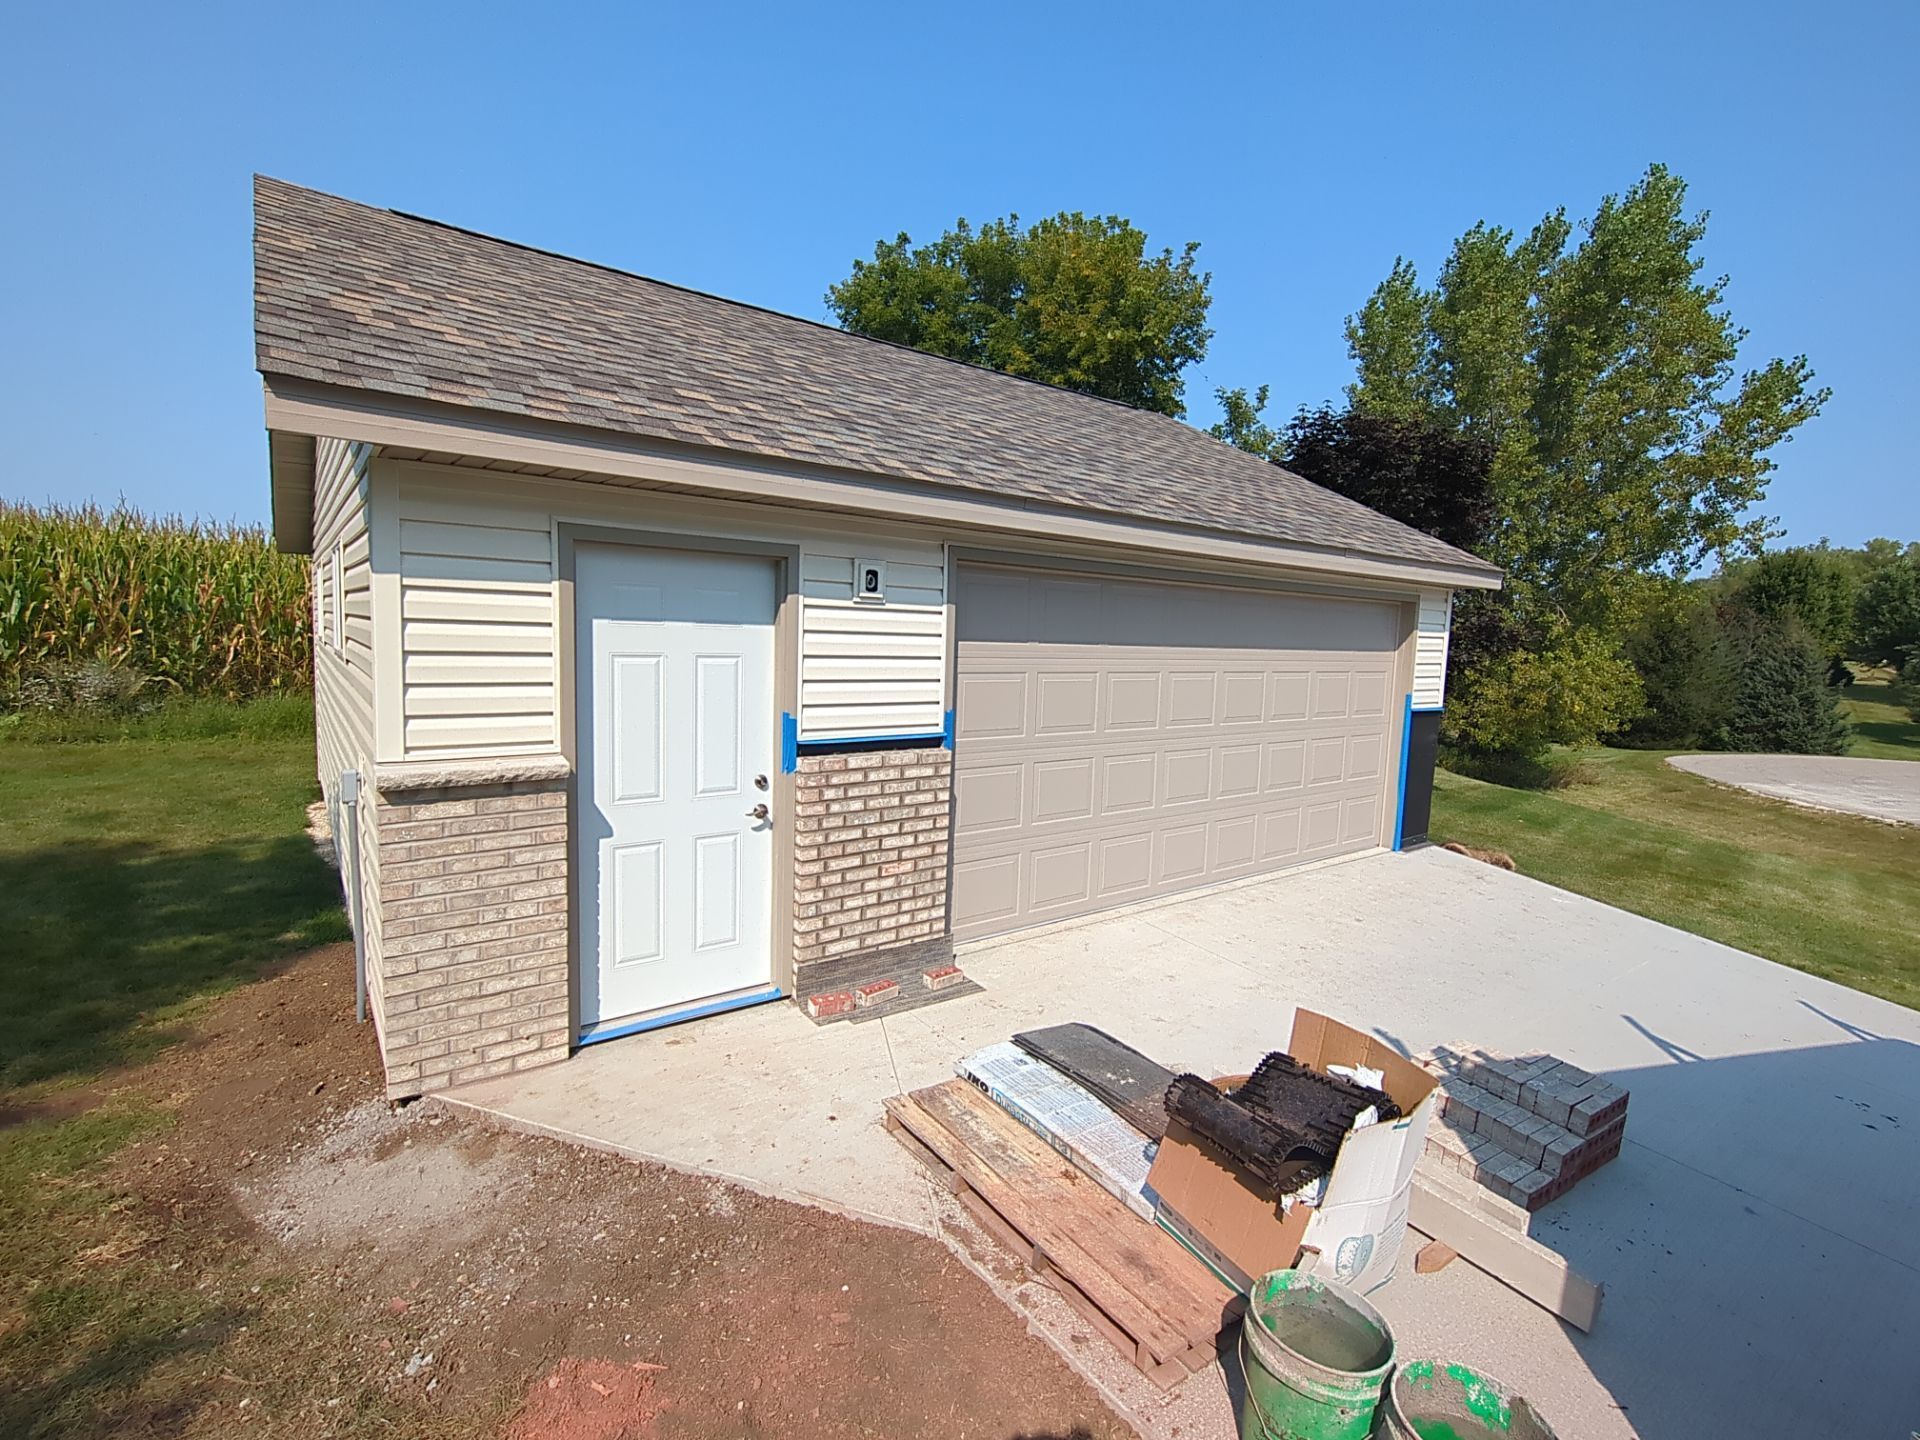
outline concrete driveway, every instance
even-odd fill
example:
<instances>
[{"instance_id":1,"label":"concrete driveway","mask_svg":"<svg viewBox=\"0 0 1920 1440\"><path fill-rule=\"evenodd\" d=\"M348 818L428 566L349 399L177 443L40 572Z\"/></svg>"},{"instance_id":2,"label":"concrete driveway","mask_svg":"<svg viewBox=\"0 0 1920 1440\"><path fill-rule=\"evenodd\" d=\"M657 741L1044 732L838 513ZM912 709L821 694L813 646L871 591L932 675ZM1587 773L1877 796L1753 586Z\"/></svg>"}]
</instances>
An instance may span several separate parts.
<instances>
[{"instance_id":1,"label":"concrete driveway","mask_svg":"<svg viewBox=\"0 0 1920 1440\"><path fill-rule=\"evenodd\" d=\"M1855 814L1901 824L1920 825L1920 761L1821 756L1741 754L1701 754L1669 757L1668 763L1676 768L1721 783L1811 808Z\"/></svg>"},{"instance_id":2,"label":"concrete driveway","mask_svg":"<svg viewBox=\"0 0 1920 1440\"><path fill-rule=\"evenodd\" d=\"M879 1125L882 1097L948 1077L955 1056L1033 1025L1082 1018L1179 1069L1231 1071L1285 1040L1296 1003L1323 1010L1413 1050L1459 1038L1507 1049L1544 1048L1626 1085L1633 1093L1623 1156L1536 1217L1533 1233L1609 1289L1595 1333L1582 1336L1461 1262L1431 1277L1402 1272L1374 1297L1395 1327L1403 1356L1435 1355L1481 1365L1525 1390L1566 1437L1908 1435L1920 1419L1920 1014L1461 857L1428 850L1360 858L967 948L962 961L986 993L879 1021L817 1029L787 1005L762 1008L595 1047L559 1066L463 1088L450 1098L516 1124L737 1181L758 1190L936 1234L957 1228L956 1211ZM1231 1413L1220 1371L1195 1377L1165 1401L1036 1285L1009 1297L1148 1434L1232 1435Z\"/></svg>"}]
</instances>

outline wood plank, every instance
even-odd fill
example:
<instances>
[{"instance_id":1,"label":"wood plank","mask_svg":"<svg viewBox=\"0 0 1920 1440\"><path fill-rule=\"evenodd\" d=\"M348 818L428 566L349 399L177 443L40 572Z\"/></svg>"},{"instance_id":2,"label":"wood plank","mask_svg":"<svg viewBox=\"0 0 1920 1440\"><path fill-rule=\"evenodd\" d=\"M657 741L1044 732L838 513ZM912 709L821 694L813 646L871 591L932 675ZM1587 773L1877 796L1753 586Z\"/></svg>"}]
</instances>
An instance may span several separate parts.
<instances>
[{"instance_id":1,"label":"wood plank","mask_svg":"<svg viewBox=\"0 0 1920 1440\"><path fill-rule=\"evenodd\" d=\"M982 1199L1027 1240L1042 1245L1060 1270L1071 1275L1089 1297L1129 1333L1147 1345L1156 1361L1183 1350L1188 1342L1155 1308L1142 1302L1126 1284L1110 1273L1100 1257L1084 1248L1077 1238L1057 1222L1063 1217L1047 1215L1048 1203L1025 1195L944 1126L937 1117L904 1096L888 1100L888 1107L921 1141L955 1168ZM1056 1167L1069 1163L1049 1150ZM1128 1222L1140 1223L1128 1212Z\"/></svg>"},{"instance_id":2,"label":"wood plank","mask_svg":"<svg viewBox=\"0 0 1920 1440\"><path fill-rule=\"evenodd\" d=\"M1220 1316L1231 1294L1181 1246L1157 1227L1143 1221L973 1085L957 1079L915 1094L914 1098L956 1136L1045 1209L1044 1219L1109 1261L1108 1267L1143 1303L1168 1315L1190 1340L1209 1339L1220 1330Z\"/></svg>"},{"instance_id":3,"label":"wood plank","mask_svg":"<svg viewBox=\"0 0 1920 1440\"><path fill-rule=\"evenodd\" d=\"M1143 1342L1155 1362L1175 1357L1196 1343L1210 1343L1221 1329L1231 1294L1168 1235L1144 1223L967 1082L957 1080L887 1102L890 1110L957 1171L1022 1234L1045 1250L1058 1268L1131 1335Z\"/></svg>"},{"instance_id":4,"label":"wood plank","mask_svg":"<svg viewBox=\"0 0 1920 1440\"><path fill-rule=\"evenodd\" d=\"M1409 1226L1455 1250L1464 1260L1586 1333L1592 1331L1605 1289L1577 1274L1562 1256L1535 1241L1466 1208L1439 1189L1429 1186L1416 1172L1410 1196Z\"/></svg>"}]
</instances>

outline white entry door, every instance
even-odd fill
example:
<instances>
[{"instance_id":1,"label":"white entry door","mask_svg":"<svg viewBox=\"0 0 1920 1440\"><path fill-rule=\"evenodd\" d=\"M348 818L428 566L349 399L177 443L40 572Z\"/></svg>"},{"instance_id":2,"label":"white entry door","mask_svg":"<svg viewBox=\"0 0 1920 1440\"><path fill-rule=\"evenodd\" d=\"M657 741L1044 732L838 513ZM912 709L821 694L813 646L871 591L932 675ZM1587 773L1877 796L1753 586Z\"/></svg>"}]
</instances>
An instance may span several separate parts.
<instances>
[{"instance_id":1,"label":"white entry door","mask_svg":"<svg viewBox=\"0 0 1920 1440\"><path fill-rule=\"evenodd\" d=\"M576 551L575 597L580 814L576 845L581 941L581 1025L584 1032L770 983L772 821L764 819L776 760L773 681L776 574L773 561L741 556L582 543Z\"/></svg>"}]
</instances>

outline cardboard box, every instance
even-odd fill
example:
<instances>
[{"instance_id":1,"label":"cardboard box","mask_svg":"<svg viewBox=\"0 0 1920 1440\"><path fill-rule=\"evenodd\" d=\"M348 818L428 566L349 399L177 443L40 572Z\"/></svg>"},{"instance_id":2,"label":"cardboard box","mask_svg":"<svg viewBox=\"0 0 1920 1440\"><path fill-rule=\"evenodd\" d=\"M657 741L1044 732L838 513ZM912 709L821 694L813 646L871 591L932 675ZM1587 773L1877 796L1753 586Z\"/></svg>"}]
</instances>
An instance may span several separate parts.
<instances>
[{"instance_id":1,"label":"cardboard box","mask_svg":"<svg viewBox=\"0 0 1920 1440\"><path fill-rule=\"evenodd\" d=\"M1411 1183L1434 1106L1435 1078L1379 1040L1315 1012L1297 1008L1287 1054L1316 1069L1354 1064L1383 1071L1383 1088L1403 1111L1402 1119L1352 1132L1343 1143L1319 1204L1299 1202L1284 1210L1277 1196L1202 1137L1175 1120L1161 1144L1148 1177L1158 1200L1158 1221L1226 1279L1243 1290L1268 1271L1300 1265L1365 1293L1391 1280L1406 1228ZM1300 1259L1303 1246L1318 1252L1309 1262Z\"/></svg>"}]
</instances>

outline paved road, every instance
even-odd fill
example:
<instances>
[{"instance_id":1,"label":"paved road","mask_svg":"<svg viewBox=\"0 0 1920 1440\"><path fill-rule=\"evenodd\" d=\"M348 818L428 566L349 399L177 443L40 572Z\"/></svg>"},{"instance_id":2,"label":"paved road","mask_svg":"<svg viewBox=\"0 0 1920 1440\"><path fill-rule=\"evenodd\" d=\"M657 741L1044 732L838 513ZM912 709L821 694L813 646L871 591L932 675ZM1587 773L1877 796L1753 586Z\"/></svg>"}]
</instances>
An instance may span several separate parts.
<instances>
[{"instance_id":1,"label":"paved road","mask_svg":"<svg viewBox=\"0 0 1920 1440\"><path fill-rule=\"evenodd\" d=\"M1920 761L1789 755L1733 754L1701 754L1670 757L1668 763L1679 769L1721 783L1812 808L1856 814L1903 824L1920 825Z\"/></svg>"}]
</instances>

